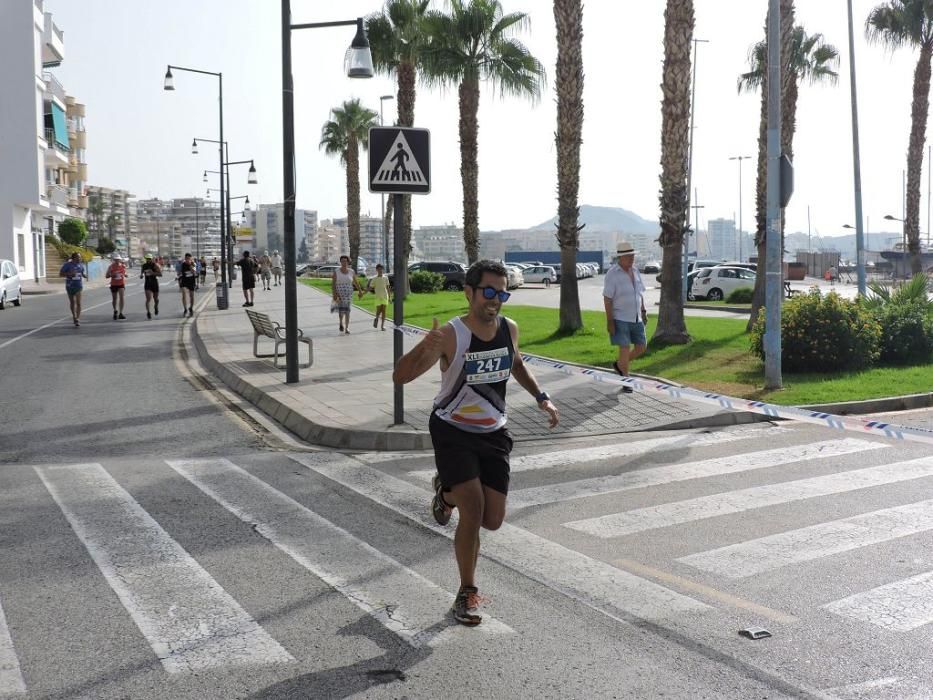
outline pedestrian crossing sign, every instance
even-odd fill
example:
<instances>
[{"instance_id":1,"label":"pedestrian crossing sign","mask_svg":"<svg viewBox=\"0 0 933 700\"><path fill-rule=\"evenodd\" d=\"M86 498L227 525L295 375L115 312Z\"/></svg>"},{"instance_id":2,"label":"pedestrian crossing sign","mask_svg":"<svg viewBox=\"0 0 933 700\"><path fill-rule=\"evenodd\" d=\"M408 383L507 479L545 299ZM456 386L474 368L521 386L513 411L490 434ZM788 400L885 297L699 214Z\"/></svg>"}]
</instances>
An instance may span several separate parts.
<instances>
[{"instance_id":1,"label":"pedestrian crossing sign","mask_svg":"<svg viewBox=\"0 0 933 700\"><path fill-rule=\"evenodd\" d=\"M371 192L405 194L430 194L430 132L426 129L402 127L372 127L369 132L369 188Z\"/></svg>"}]
</instances>

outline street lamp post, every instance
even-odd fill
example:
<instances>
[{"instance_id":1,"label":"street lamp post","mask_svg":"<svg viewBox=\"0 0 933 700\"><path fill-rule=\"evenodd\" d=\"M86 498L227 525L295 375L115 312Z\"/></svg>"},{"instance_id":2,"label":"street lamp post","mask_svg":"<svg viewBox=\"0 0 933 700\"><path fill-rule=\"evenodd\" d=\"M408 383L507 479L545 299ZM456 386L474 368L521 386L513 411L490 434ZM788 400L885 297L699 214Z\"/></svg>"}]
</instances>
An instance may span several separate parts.
<instances>
[{"instance_id":1,"label":"street lamp post","mask_svg":"<svg viewBox=\"0 0 933 700\"><path fill-rule=\"evenodd\" d=\"M347 76L351 78L371 78L373 74L372 57L362 18L344 21L297 24L291 24L290 0L281 0L282 58L283 142L283 185L285 269L286 380L286 384L299 382L297 296L295 234L295 207L296 201L294 117L294 87L292 74L291 35L292 30L356 25L357 31L346 55Z\"/></svg>"},{"instance_id":2,"label":"street lamp post","mask_svg":"<svg viewBox=\"0 0 933 700\"><path fill-rule=\"evenodd\" d=\"M850 93L853 151L853 170L854 184L856 243L856 259L858 294L864 298L866 294L865 256L864 247L864 232L862 226L862 206L861 175L857 99L852 0L847 0L849 53L850 67Z\"/></svg>"},{"instance_id":3,"label":"street lamp post","mask_svg":"<svg viewBox=\"0 0 933 700\"><path fill-rule=\"evenodd\" d=\"M381 216L382 220L381 224L383 231L383 246L384 258L383 262L387 270L389 265L388 227L385 217L385 193L380 193L381 203ZM394 95L384 95L379 97L380 103L380 126L384 126L383 107L385 100L394 100Z\"/></svg>"},{"instance_id":4,"label":"street lamp post","mask_svg":"<svg viewBox=\"0 0 933 700\"><path fill-rule=\"evenodd\" d=\"M907 273L908 255L907 257L908 248L907 250L906 234L905 219L896 217L889 214L883 217L885 220L901 222L902 226L902 246L900 262L903 264L905 278L908 277Z\"/></svg>"},{"instance_id":5,"label":"street lamp post","mask_svg":"<svg viewBox=\"0 0 933 700\"><path fill-rule=\"evenodd\" d=\"M164 91L174 91L174 80L172 72L173 69L182 71L214 76L218 78L219 94L219 136L218 145L220 169L223 170L224 155L223 146L224 142L223 119L223 81L221 72L214 72L168 65L164 80ZM228 289L228 282L226 270L222 269L221 276L221 288L217 298L218 309L227 309L229 304ZM226 238L228 233L225 229L225 210L223 191L220 198L221 202L221 223L222 243L221 254L224 254ZM221 178L221 191L224 187L223 178ZM192 149L196 152L196 140Z\"/></svg>"},{"instance_id":6,"label":"street lamp post","mask_svg":"<svg viewBox=\"0 0 933 700\"><path fill-rule=\"evenodd\" d=\"M751 157L747 156L735 156L729 158L729 160L738 161L739 169L738 168L739 180L739 233L738 237L739 243L738 258L739 262L743 262L743 232L742 187L742 161Z\"/></svg>"}]
</instances>

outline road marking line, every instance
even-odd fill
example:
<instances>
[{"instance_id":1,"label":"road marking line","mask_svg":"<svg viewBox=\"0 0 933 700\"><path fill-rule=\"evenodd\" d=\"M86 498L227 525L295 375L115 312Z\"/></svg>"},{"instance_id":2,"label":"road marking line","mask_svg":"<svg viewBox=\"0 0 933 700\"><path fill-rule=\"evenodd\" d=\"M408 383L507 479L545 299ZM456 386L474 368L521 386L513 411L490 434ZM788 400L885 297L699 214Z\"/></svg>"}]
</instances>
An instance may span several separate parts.
<instances>
[{"instance_id":1,"label":"road marking line","mask_svg":"<svg viewBox=\"0 0 933 700\"><path fill-rule=\"evenodd\" d=\"M666 571L645 565L630 559L620 559L613 562L618 567L639 575L651 577L721 602L731 606L752 612L777 623L792 624L798 621L797 617L738 597L725 592Z\"/></svg>"},{"instance_id":2,"label":"road marking line","mask_svg":"<svg viewBox=\"0 0 933 700\"><path fill-rule=\"evenodd\" d=\"M511 473L562 467L572 464L577 465L583 463L625 459L658 451L684 449L716 445L778 433L789 433L789 429L771 425L763 427L759 426L706 433L692 433L620 443L619 442L591 447L539 453L513 458L510 465ZM437 470L431 469L410 472L411 476L429 483ZM366 455L364 462L373 463L384 460L380 458L373 459Z\"/></svg>"},{"instance_id":3,"label":"road marking line","mask_svg":"<svg viewBox=\"0 0 933 700\"><path fill-rule=\"evenodd\" d=\"M836 695L843 693L853 693L852 698L860 696L863 691L874 690L899 684L902 677L895 676L881 678L823 689L823 692L829 693Z\"/></svg>"},{"instance_id":4,"label":"road marking line","mask_svg":"<svg viewBox=\"0 0 933 700\"><path fill-rule=\"evenodd\" d=\"M267 664L294 661L293 657L253 620L239 605L99 464L80 464L58 467L35 467L36 472L155 653L168 673L202 670L232 664Z\"/></svg>"},{"instance_id":5,"label":"road marking line","mask_svg":"<svg viewBox=\"0 0 933 700\"><path fill-rule=\"evenodd\" d=\"M866 591L823 605L824 609L841 616L847 617L870 623L878 627L901 632L910 631L933 622L933 570ZM928 509L933 505L933 501L927 501L924 506Z\"/></svg>"},{"instance_id":6,"label":"road marking line","mask_svg":"<svg viewBox=\"0 0 933 700\"><path fill-rule=\"evenodd\" d=\"M66 321L73 321L72 316L67 316L45 324L6 341L0 344L0 350L12 344L33 334L57 324ZM92 306L86 307L82 307L81 313L95 309L104 306L112 305L112 299Z\"/></svg>"},{"instance_id":7,"label":"road marking line","mask_svg":"<svg viewBox=\"0 0 933 700\"><path fill-rule=\"evenodd\" d=\"M711 610L710 606L601 561L596 560L520 528L506 523L497 531L484 536L481 552L484 556L545 585L614 619L621 620L628 616L651 620L669 620L687 613ZM290 455L291 459L397 513L450 539L454 537L454 528L438 526L430 515L428 505L431 493L407 482L362 464L358 460L333 454L312 454Z\"/></svg>"},{"instance_id":8,"label":"road marking line","mask_svg":"<svg viewBox=\"0 0 933 700\"><path fill-rule=\"evenodd\" d=\"M0 604L0 697L4 697L26 693L26 684L22 675L20 666L2 607Z\"/></svg>"},{"instance_id":9,"label":"road marking line","mask_svg":"<svg viewBox=\"0 0 933 700\"><path fill-rule=\"evenodd\" d=\"M681 481L768 468L813 459L839 456L868 450L886 448L888 444L847 438L727 456L688 463L628 471L621 474L559 483L543 486L516 490L510 494L510 502L515 509L604 494L613 493Z\"/></svg>"},{"instance_id":10,"label":"road marking line","mask_svg":"<svg viewBox=\"0 0 933 700\"><path fill-rule=\"evenodd\" d=\"M916 534L933 529L933 499L875 511L776 534L682 557L676 561L733 579L741 578L796 564L814 560Z\"/></svg>"},{"instance_id":11,"label":"road marking line","mask_svg":"<svg viewBox=\"0 0 933 700\"><path fill-rule=\"evenodd\" d=\"M240 519L254 527L256 531L299 564L342 594L351 602L415 648L452 639L464 640L475 632L460 625L447 616L454 595L312 511L226 459L166 461L168 465ZM479 631L488 634L507 634L515 631L490 616L485 615Z\"/></svg>"},{"instance_id":12,"label":"road marking line","mask_svg":"<svg viewBox=\"0 0 933 700\"><path fill-rule=\"evenodd\" d=\"M740 513L754 509L847 492L933 476L933 457L913 460L822 476L738 490L627 511L590 519L568 522L563 526L601 538L608 538L721 516Z\"/></svg>"}]
</instances>

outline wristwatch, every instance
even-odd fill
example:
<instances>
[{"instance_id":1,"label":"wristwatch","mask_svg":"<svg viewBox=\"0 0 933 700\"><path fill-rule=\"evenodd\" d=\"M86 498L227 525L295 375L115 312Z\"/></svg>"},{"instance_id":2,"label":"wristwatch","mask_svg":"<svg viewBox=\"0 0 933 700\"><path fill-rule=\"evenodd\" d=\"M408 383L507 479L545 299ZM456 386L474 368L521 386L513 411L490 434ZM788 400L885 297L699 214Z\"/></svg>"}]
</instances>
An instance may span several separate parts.
<instances>
[{"instance_id":1,"label":"wristwatch","mask_svg":"<svg viewBox=\"0 0 933 700\"><path fill-rule=\"evenodd\" d=\"M542 403L550 400L550 396L546 391L542 391L535 397L538 404Z\"/></svg>"}]
</instances>

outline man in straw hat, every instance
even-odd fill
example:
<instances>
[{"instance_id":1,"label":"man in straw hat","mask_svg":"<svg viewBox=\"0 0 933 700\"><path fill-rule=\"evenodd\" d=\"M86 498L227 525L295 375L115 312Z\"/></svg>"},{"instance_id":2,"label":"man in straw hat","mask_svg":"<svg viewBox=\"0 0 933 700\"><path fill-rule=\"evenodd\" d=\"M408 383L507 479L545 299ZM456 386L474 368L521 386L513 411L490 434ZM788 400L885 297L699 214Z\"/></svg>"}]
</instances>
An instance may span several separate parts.
<instances>
[{"instance_id":1,"label":"man in straw hat","mask_svg":"<svg viewBox=\"0 0 933 700\"><path fill-rule=\"evenodd\" d=\"M647 313L644 301L645 287L638 271L634 266L635 251L631 243L624 241L617 245L617 263L610 268L605 277L603 292L608 331L612 345L618 346L618 357L614 365L615 370L623 377L628 377L630 361L642 355L646 350L647 345L645 329ZM632 388L628 385L623 385L623 392L632 393Z\"/></svg>"}]
</instances>

